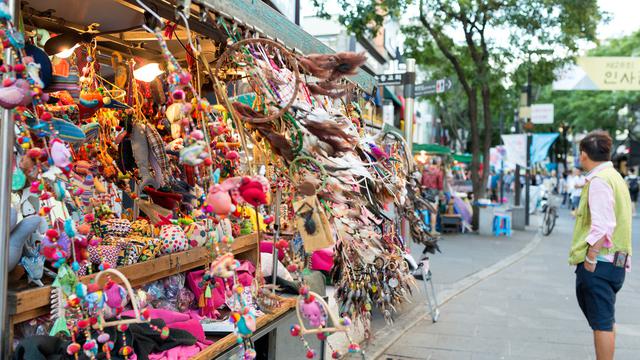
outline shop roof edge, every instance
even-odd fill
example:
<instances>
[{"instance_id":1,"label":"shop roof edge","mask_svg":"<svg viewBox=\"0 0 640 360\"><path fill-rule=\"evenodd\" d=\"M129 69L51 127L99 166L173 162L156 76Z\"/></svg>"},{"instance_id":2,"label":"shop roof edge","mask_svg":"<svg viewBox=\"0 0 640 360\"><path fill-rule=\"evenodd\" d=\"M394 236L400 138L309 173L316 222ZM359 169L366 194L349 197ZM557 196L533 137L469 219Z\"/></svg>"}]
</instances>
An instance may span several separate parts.
<instances>
[{"instance_id":1,"label":"shop roof edge","mask_svg":"<svg viewBox=\"0 0 640 360\"><path fill-rule=\"evenodd\" d=\"M303 54L320 53L334 53L333 50L289 20L284 16L261 1L247 0L237 0L233 1L223 0L201 0L196 2L209 8L215 12L225 14L246 24L250 24L261 32L265 37L276 38L288 47L298 50ZM368 93L371 93L376 84L375 78L361 69L357 74L349 77L349 80L355 83L363 90Z\"/></svg>"}]
</instances>

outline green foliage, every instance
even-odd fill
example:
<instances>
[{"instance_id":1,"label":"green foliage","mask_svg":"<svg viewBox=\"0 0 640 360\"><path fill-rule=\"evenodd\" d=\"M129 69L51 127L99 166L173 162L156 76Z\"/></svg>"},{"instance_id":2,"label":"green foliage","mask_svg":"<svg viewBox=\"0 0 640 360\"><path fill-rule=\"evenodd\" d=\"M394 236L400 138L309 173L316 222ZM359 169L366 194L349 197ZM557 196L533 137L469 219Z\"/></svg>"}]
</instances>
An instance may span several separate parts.
<instances>
[{"instance_id":1,"label":"green foliage","mask_svg":"<svg viewBox=\"0 0 640 360\"><path fill-rule=\"evenodd\" d=\"M493 133L492 127L496 119L495 113L516 106L517 95L502 86L509 74L505 73L506 64L516 61L531 63L529 54L538 49L554 49L554 53L534 63L541 76L546 75L549 80L554 68L577 50L580 41L595 41L597 26L602 17L597 4L598 0L412 0L336 0L343 10L337 19L351 32L358 36L376 35L389 17L409 19L410 23L402 29L406 37L405 47L407 54L416 58L418 64L428 68L434 78L446 76L456 77L462 90L445 96L438 103L441 115L450 116L450 126L459 126L461 115L468 118L473 156L471 169L478 169L481 155L483 155L485 169L489 164L489 148L497 138ZM483 197L487 171L480 176L477 171L471 171L475 196ZM322 13L325 0L313 0ZM507 37L509 41L495 41ZM462 106L451 102L460 101Z\"/></svg>"},{"instance_id":2,"label":"green foliage","mask_svg":"<svg viewBox=\"0 0 640 360\"><path fill-rule=\"evenodd\" d=\"M623 122L619 122L617 111L627 105L633 109L640 104L640 91L552 91L549 86L543 90L539 102L553 102L555 109L555 120L557 125L566 124L570 126L574 132L590 131L596 129L605 129L614 134L616 130L622 130L630 124ZM630 35L611 40L588 52L588 56L637 56L640 52L640 30ZM634 124L637 120L635 114L631 113L630 123Z\"/></svg>"}]
</instances>

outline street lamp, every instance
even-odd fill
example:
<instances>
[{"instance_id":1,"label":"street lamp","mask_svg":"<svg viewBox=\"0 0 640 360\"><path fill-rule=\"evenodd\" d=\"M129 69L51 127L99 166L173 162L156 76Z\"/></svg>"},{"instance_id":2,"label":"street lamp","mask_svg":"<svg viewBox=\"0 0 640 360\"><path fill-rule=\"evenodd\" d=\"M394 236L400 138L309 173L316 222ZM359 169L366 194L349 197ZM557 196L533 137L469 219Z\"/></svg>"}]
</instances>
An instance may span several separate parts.
<instances>
[{"instance_id":1,"label":"street lamp","mask_svg":"<svg viewBox=\"0 0 640 360\"><path fill-rule=\"evenodd\" d=\"M529 225L530 215L529 217L530 205L531 161L531 154L530 150L531 144L531 135L530 131L534 127L531 123L532 88L532 72L531 55L535 54L537 55L550 54L555 51L551 49L534 49L536 50L527 51L528 58L527 65L527 75L526 98L526 103L529 110L527 126L524 130L527 130L526 155L526 162L527 166L526 170L525 197L525 225ZM515 180L519 182L519 178Z\"/></svg>"}]
</instances>

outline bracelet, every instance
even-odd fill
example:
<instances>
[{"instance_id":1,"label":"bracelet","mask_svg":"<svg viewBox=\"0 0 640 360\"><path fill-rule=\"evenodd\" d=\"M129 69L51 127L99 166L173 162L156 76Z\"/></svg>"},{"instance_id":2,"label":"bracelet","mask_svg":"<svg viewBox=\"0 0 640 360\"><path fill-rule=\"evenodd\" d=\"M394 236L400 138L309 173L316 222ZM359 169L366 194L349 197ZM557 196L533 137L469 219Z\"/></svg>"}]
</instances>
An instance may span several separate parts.
<instances>
[{"instance_id":1,"label":"bracelet","mask_svg":"<svg viewBox=\"0 0 640 360\"><path fill-rule=\"evenodd\" d=\"M585 257L585 261L590 264L595 265L597 264L597 260L592 260L588 258L590 257L586 256Z\"/></svg>"}]
</instances>

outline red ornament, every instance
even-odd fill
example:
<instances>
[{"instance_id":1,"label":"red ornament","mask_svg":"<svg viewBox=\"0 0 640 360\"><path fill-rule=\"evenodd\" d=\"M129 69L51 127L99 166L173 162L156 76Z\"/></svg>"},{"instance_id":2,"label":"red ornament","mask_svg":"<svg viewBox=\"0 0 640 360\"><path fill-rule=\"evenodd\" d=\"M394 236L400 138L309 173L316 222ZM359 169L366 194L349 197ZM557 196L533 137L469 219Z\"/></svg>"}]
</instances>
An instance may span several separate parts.
<instances>
[{"instance_id":1,"label":"red ornament","mask_svg":"<svg viewBox=\"0 0 640 360\"><path fill-rule=\"evenodd\" d=\"M77 322L77 326L82 329L83 329L87 328L90 324L90 321L87 319L82 319Z\"/></svg>"},{"instance_id":2,"label":"red ornament","mask_svg":"<svg viewBox=\"0 0 640 360\"><path fill-rule=\"evenodd\" d=\"M292 336L296 337L300 335L301 328L300 325L296 324L295 324L291 326L290 331L291 336Z\"/></svg>"},{"instance_id":3,"label":"red ornament","mask_svg":"<svg viewBox=\"0 0 640 360\"><path fill-rule=\"evenodd\" d=\"M315 351L312 349L308 349L306 353L306 358L311 359L315 357Z\"/></svg>"},{"instance_id":4,"label":"red ornament","mask_svg":"<svg viewBox=\"0 0 640 360\"><path fill-rule=\"evenodd\" d=\"M57 230L53 229L48 229L45 234L46 234L47 237L52 240L55 240L59 238L59 234Z\"/></svg>"},{"instance_id":5,"label":"red ornament","mask_svg":"<svg viewBox=\"0 0 640 360\"><path fill-rule=\"evenodd\" d=\"M315 301L315 299L314 295L310 294L305 298L305 303L309 304Z\"/></svg>"}]
</instances>

